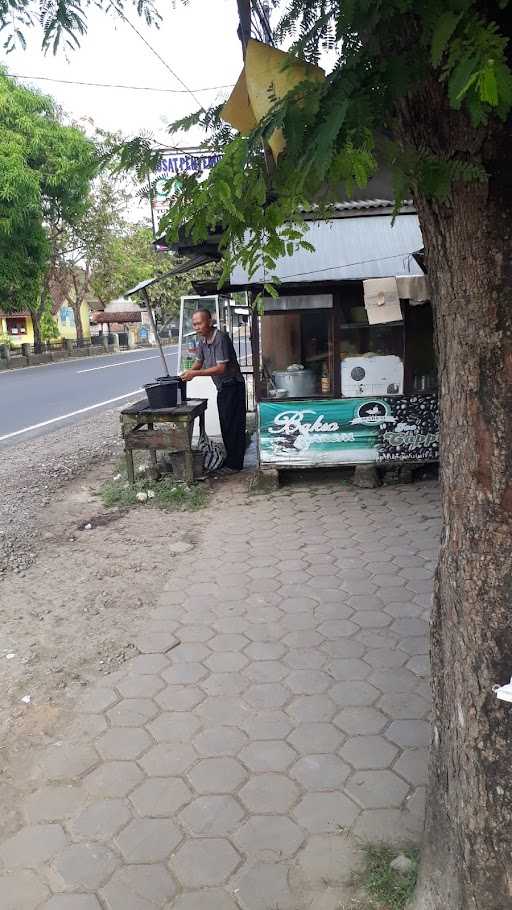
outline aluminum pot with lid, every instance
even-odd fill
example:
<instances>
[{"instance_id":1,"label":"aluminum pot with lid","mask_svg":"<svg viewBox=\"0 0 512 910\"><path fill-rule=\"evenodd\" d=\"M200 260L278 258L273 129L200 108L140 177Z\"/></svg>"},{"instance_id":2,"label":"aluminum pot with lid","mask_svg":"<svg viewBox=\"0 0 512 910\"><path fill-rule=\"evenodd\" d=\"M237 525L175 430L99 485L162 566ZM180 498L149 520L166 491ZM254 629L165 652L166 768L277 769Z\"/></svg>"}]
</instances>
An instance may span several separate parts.
<instances>
[{"instance_id":1,"label":"aluminum pot with lid","mask_svg":"<svg viewBox=\"0 0 512 910\"><path fill-rule=\"evenodd\" d=\"M286 389L290 398L299 397L297 398L306 397L317 394L317 386L318 382L317 377L313 370L303 369L304 370L284 371L280 371L272 373L272 378L275 386L280 389Z\"/></svg>"}]
</instances>

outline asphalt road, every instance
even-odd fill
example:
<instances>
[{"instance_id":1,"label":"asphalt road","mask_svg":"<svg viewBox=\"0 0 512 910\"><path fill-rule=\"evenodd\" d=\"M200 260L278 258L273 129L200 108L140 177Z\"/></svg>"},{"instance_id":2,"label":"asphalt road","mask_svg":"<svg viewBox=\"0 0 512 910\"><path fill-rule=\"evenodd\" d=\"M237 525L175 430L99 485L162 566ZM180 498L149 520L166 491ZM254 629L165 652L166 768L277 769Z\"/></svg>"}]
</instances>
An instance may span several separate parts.
<instances>
[{"instance_id":1,"label":"asphalt road","mask_svg":"<svg viewBox=\"0 0 512 910\"><path fill-rule=\"evenodd\" d=\"M6 447L64 426L76 424L84 416L113 407L119 407L144 395L143 385L163 373L158 350L152 348L146 351L140 349L120 354L67 360L51 364L0 372L0 448ZM165 347L170 374L177 370L177 345Z\"/></svg>"}]
</instances>

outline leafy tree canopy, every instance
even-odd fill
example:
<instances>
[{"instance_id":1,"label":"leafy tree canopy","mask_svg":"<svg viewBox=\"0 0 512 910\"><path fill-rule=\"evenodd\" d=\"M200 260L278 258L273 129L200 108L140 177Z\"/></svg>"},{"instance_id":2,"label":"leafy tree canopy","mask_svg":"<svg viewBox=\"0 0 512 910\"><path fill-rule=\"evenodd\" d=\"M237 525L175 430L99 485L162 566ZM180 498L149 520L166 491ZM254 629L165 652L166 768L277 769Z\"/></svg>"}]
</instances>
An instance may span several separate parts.
<instances>
[{"instance_id":1,"label":"leafy tree canopy","mask_svg":"<svg viewBox=\"0 0 512 910\"><path fill-rule=\"evenodd\" d=\"M19 85L0 70L0 301L3 309L37 308L42 280L49 261L51 247L49 234L51 225L75 222L85 210L91 177L97 166L97 156L94 144L77 127L65 125L51 98Z\"/></svg>"},{"instance_id":2,"label":"leafy tree canopy","mask_svg":"<svg viewBox=\"0 0 512 910\"><path fill-rule=\"evenodd\" d=\"M81 335L80 307L91 292L93 277L107 259L112 238L120 234L125 223L124 218L130 199L120 179L116 180L103 175L93 182L83 204L80 216L73 220L58 219L48 225L51 249L47 280L48 290L59 298L66 300L73 309L78 333Z\"/></svg>"},{"instance_id":3,"label":"leafy tree canopy","mask_svg":"<svg viewBox=\"0 0 512 910\"><path fill-rule=\"evenodd\" d=\"M224 157L203 185L193 176L180 180L181 188L169 187L177 195L165 224L171 238L187 222L194 240L204 239L209 229L221 222L225 226L226 274L236 257L252 272L261 260L271 278L276 258L292 250L295 243L304 243L302 230L296 229L299 211L330 198L341 183L348 189L365 183L383 159L393 166L398 201L415 188L428 196L447 197L455 180L482 181L488 178L484 147L490 124L506 122L512 105L512 80L508 34L509 0L385 0L271 0L282 14L276 34L276 43L292 43L291 52L311 62L319 61L323 49L335 54L335 63L325 83L301 84L278 103L250 136L238 137L220 123L218 110L202 111L173 126L185 128L202 123L211 141L223 147ZM92 0L53 2L46 0L0 0L0 22L8 49L23 38L27 27L37 20L42 22L45 48L57 49L61 40L76 46L87 29L87 16ZM435 83L445 102L446 122L438 124L440 136L454 124L449 112L459 112L475 133L474 155L456 145L450 155L443 153L443 142L426 133L424 142L412 144L396 130L395 115L406 99L426 82ZM150 24L158 25L160 16L153 0L134 0L132 5L119 0L95 0L95 5L119 15L133 9ZM288 146L277 167L270 172L261 146L278 126L284 129ZM143 140L123 148L122 164L148 170L155 157ZM247 244L246 225L252 226L252 240Z\"/></svg>"},{"instance_id":4,"label":"leafy tree canopy","mask_svg":"<svg viewBox=\"0 0 512 910\"><path fill-rule=\"evenodd\" d=\"M81 38L87 33L89 8L93 6L122 17L127 4L120 0L0 0L0 29L4 37L4 49L8 52L19 46L26 47L26 31L38 22L43 28L43 46L45 50L50 49L56 52L62 44L70 48L78 48ZM161 17L153 0L132 0L133 6L139 15L143 16L148 24L159 25ZM185 5L189 0L180 0ZM175 6L175 0L171 0L171 5Z\"/></svg>"},{"instance_id":5,"label":"leafy tree canopy","mask_svg":"<svg viewBox=\"0 0 512 910\"><path fill-rule=\"evenodd\" d=\"M121 232L110 235L101 260L93 275L92 291L103 304L122 296L125 291L144 280L164 274L173 268L174 257L168 254L156 253L152 245L153 236L150 228L142 224L132 225L126 224ZM192 273L169 277L157 285L152 292L152 297L163 319L179 314L180 297L192 291L191 281L195 279L218 278L220 269L213 264L196 268Z\"/></svg>"}]
</instances>

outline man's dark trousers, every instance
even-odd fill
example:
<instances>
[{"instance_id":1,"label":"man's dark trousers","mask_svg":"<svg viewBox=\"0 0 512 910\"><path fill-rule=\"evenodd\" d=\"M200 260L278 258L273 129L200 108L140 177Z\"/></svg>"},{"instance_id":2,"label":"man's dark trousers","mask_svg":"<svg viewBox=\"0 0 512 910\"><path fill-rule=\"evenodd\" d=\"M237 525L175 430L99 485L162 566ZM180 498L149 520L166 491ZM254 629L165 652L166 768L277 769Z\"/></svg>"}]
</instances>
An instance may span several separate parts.
<instances>
[{"instance_id":1,"label":"man's dark trousers","mask_svg":"<svg viewBox=\"0 0 512 910\"><path fill-rule=\"evenodd\" d=\"M246 391L244 382L231 380L223 384L218 392L217 402L221 431L226 453L226 459L224 465L234 470L242 470L246 444Z\"/></svg>"}]
</instances>

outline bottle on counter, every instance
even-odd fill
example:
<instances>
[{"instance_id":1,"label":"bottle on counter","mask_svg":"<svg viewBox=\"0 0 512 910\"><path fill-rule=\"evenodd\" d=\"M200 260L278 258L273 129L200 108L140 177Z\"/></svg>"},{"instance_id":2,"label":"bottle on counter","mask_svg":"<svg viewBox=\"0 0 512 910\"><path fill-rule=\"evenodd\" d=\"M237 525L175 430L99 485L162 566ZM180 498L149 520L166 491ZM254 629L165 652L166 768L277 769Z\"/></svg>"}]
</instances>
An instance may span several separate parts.
<instances>
[{"instance_id":1,"label":"bottle on counter","mask_svg":"<svg viewBox=\"0 0 512 910\"><path fill-rule=\"evenodd\" d=\"M321 384L321 390L322 394L328 394L330 391L330 381L327 369L327 364L324 363L322 371Z\"/></svg>"}]
</instances>

